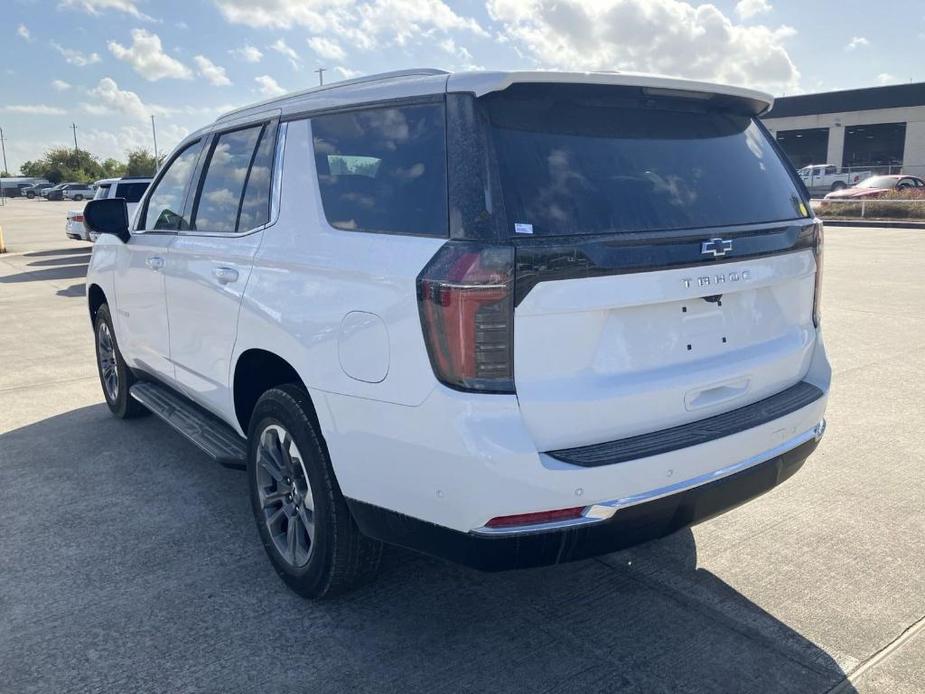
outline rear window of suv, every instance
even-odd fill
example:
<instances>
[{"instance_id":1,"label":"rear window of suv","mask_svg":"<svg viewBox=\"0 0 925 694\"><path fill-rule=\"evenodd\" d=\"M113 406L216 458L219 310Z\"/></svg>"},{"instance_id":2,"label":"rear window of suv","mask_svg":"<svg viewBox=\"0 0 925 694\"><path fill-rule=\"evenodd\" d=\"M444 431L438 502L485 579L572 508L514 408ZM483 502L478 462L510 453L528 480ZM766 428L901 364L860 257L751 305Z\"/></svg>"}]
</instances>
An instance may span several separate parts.
<instances>
[{"instance_id":1,"label":"rear window of suv","mask_svg":"<svg viewBox=\"0 0 925 694\"><path fill-rule=\"evenodd\" d=\"M510 233L553 236L701 228L786 220L807 216L791 175L758 124L750 116L715 110L691 101L627 96L625 92L588 88L572 89L562 87L514 89L486 98Z\"/></svg>"},{"instance_id":2,"label":"rear window of suv","mask_svg":"<svg viewBox=\"0 0 925 694\"><path fill-rule=\"evenodd\" d=\"M440 103L377 108L312 117L313 146L323 207L328 222L337 229L442 236L448 235L445 124L444 105Z\"/></svg>"}]
</instances>

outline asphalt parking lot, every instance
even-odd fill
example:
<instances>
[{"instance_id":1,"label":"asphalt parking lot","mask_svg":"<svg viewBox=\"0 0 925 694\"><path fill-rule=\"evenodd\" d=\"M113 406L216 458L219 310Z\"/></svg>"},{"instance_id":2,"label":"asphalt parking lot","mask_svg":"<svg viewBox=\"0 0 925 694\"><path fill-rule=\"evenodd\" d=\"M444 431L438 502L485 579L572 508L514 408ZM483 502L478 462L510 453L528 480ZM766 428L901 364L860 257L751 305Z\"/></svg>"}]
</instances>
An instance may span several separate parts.
<instances>
[{"instance_id":1,"label":"asphalt parking lot","mask_svg":"<svg viewBox=\"0 0 925 694\"><path fill-rule=\"evenodd\" d=\"M154 417L124 423L109 417L97 379L82 282L91 246L64 238L64 212L75 203L15 200L0 208L0 223L10 253L0 256L0 691L240 691L561 692L580 691L925 692L925 301L925 232L893 229L829 228L825 249L824 330L834 372L826 438L798 475L760 500L660 542L590 561L525 572L482 574L400 550L389 551L378 583L331 603L307 603L284 588L265 559L250 512L244 475L215 465Z\"/></svg>"}]
</instances>

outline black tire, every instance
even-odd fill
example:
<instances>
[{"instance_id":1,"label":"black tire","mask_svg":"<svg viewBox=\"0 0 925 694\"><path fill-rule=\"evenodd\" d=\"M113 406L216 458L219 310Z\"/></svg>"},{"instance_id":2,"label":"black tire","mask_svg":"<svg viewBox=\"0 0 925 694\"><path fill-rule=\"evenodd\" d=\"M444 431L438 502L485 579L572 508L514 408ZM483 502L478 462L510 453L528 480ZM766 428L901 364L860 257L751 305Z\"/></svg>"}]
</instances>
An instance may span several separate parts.
<instances>
[{"instance_id":1,"label":"black tire","mask_svg":"<svg viewBox=\"0 0 925 694\"><path fill-rule=\"evenodd\" d=\"M845 189L848 186L842 181L836 181L831 185L831 190L834 191Z\"/></svg>"},{"instance_id":2,"label":"black tire","mask_svg":"<svg viewBox=\"0 0 925 694\"><path fill-rule=\"evenodd\" d=\"M382 544L363 535L356 526L340 490L307 393L298 384L287 384L267 390L257 402L249 424L247 470L252 508L264 548L277 573L293 591L306 598L321 599L333 597L372 581L377 574L382 553ZM302 493L302 513L306 514L310 503L311 534L307 529L301 539L310 538L300 566L295 551L291 561L276 546L288 532L293 499L291 494L288 505L283 497L287 480L295 490L297 483L307 483L310 494ZM301 459L301 467L296 457L285 454L297 475L300 468L304 472L302 480L286 477L280 482L269 473L275 462L267 460L266 440L281 431L289 437ZM285 518L286 530L272 536L268 516ZM304 514L301 521L296 519L295 528L307 528ZM275 498L261 506L261 496ZM295 509L299 508L300 494L295 494Z\"/></svg>"},{"instance_id":3,"label":"black tire","mask_svg":"<svg viewBox=\"0 0 925 694\"><path fill-rule=\"evenodd\" d=\"M82 201L84 198L84 196L80 194L76 194L72 199L75 201Z\"/></svg>"},{"instance_id":4,"label":"black tire","mask_svg":"<svg viewBox=\"0 0 925 694\"><path fill-rule=\"evenodd\" d=\"M110 411L117 417L123 419L135 418L147 414L148 410L137 401L130 397L129 389L137 381L131 371L124 362L115 337L115 333L109 309L107 304L103 304L97 311L94 326L94 332L98 372L103 393ZM101 348L101 339L105 345L104 331L108 331L108 335L111 340L113 366L116 377L114 389L107 384L107 378L105 374L105 348Z\"/></svg>"},{"instance_id":5,"label":"black tire","mask_svg":"<svg viewBox=\"0 0 925 694\"><path fill-rule=\"evenodd\" d=\"M32 199L36 197L35 193L31 192L28 192L26 195L27 199Z\"/></svg>"}]
</instances>

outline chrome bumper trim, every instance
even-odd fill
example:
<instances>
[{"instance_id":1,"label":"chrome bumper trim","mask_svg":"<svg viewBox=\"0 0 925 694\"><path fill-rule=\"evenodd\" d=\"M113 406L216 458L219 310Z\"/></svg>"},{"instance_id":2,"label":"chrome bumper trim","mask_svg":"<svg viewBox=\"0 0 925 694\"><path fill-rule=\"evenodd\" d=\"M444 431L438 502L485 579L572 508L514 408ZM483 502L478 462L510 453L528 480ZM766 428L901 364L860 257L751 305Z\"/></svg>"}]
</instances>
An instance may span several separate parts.
<instances>
[{"instance_id":1,"label":"chrome bumper trim","mask_svg":"<svg viewBox=\"0 0 925 694\"><path fill-rule=\"evenodd\" d=\"M483 526L472 530L471 533L481 536L512 536L541 533L564 529L569 529L602 522L608 520L619 510L653 501L725 478L772 459L789 451L813 439L817 441L821 439L826 429L826 423L824 418L813 427L773 448L717 470L666 486L637 494L597 503L584 508L581 517L553 522L511 527L492 528Z\"/></svg>"}]
</instances>

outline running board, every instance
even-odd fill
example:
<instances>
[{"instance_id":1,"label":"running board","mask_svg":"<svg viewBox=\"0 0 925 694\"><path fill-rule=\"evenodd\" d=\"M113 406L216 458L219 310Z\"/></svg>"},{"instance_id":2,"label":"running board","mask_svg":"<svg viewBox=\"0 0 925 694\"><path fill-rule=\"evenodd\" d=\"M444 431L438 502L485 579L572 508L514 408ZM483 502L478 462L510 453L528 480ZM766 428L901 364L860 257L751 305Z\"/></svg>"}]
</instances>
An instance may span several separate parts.
<instances>
[{"instance_id":1,"label":"running board","mask_svg":"<svg viewBox=\"0 0 925 694\"><path fill-rule=\"evenodd\" d=\"M247 449L245 440L238 435L232 428L186 398L159 384L148 382L140 382L132 386L129 392L132 397L179 432L217 462L226 467L242 470L246 468Z\"/></svg>"}]
</instances>

